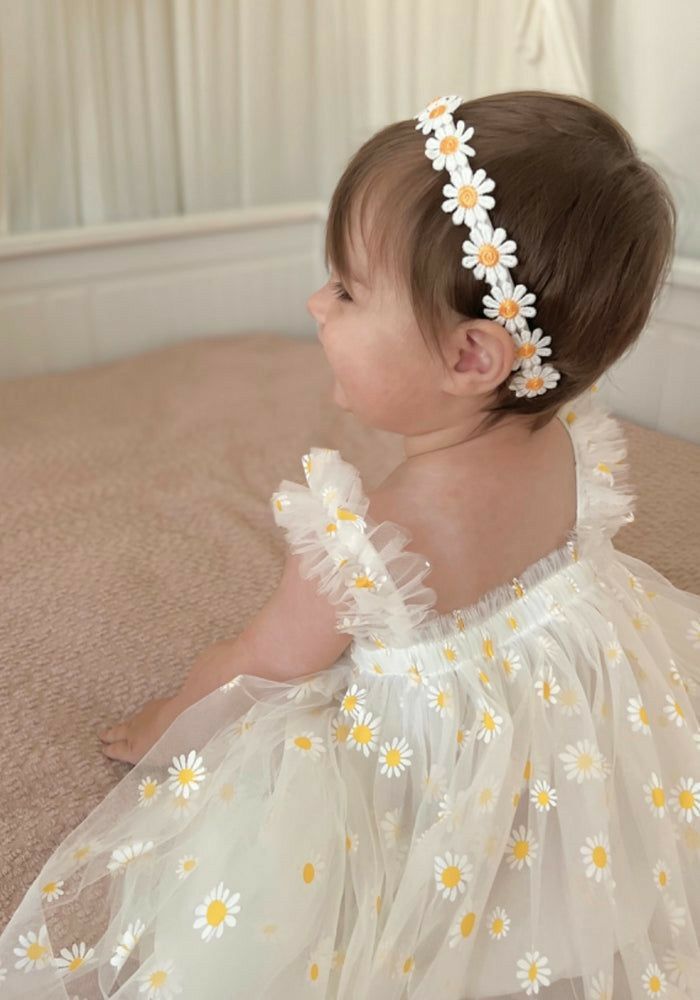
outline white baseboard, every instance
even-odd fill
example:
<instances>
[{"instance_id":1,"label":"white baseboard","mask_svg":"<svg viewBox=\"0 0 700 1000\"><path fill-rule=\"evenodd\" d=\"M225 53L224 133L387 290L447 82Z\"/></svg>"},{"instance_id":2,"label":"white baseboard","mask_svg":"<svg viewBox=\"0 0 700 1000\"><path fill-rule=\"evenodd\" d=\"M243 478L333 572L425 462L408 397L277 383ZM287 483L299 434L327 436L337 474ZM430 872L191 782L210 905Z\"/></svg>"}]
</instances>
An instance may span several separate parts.
<instances>
[{"instance_id":1,"label":"white baseboard","mask_svg":"<svg viewBox=\"0 0 700 1000\"><path fill-rule=\"evenodd\" d=\"M65 370L139 353L168 343L203 336L259 331L315 336L315 324L306 311L306 298L324 279L321 251L327 207L324 203L309 202L47 232L5 238L0 241L0 379ZM600 382L602 396L613 411L641 424L700 443L700 261L678 258L648 326L636 345Z\"/></svg>"}]
</instances>

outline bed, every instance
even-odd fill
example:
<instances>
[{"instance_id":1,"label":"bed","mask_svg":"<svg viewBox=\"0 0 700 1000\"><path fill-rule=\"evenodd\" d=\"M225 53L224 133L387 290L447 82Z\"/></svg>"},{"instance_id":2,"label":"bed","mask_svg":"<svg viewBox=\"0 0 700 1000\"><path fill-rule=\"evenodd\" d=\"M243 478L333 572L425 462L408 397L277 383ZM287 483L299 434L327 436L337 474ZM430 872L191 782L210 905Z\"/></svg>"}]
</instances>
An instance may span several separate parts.
<instances>
[{"instance_id":1,"label":"bed","mask_svg":"<svg viewBox=\"0 0 700 1000\"><path fill-rule=\"evenodd\" d=\"M0 825L0 927L4 926L51 851L113 787L130 766L105 758L96 733L130 714L146 700L175 692L197 654L210 643L237 634L273 591L281 573L286 543L272 520L268 499L282 478L301 480L300 456L312 445L336 448L361 470L369 491L402 459L400 439L365 427L330 401L331 376L318 341L273 333L191 339L124 359L74 371L4 380L0 394L0 456L3 491L0 543L0 745L3 767ZM677 586L700 594L700 533L696 525L700 490L700 446L622 421L628 436L630 461L638 496L637 519L617 534L617 547L651 563Z\"/></svg>"}]
</instances>

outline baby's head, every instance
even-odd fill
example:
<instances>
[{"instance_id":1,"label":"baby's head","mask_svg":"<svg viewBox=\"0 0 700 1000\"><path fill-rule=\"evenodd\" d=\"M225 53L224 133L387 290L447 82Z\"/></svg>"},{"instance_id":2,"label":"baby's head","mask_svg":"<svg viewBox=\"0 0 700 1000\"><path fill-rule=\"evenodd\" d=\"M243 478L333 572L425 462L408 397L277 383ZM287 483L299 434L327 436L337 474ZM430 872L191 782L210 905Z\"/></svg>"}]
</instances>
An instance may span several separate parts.
<instances>
[{"instance_id":1,"label":"baby's head","mask_svg":"<svg viewBox=\"0 0 700 1000\"><path fill-rule=\"evenodd\" d=\"M639 337L672 263L677 214L667 183L637 153L631 137L615 119L583 98L540 91L515 91L463 102L452 110L453 123L474 129L467 171L482 171L495 182L488 214L493 229L502 228L517 245L517 263L509 266L511 281L534 294L536 315L528 320L529 330L550 338L551 354L540 359L556 371L544 391L516 396L513 380L524 371L522 338L514 337L503 316L489 319L483 299L494 292L486 278L475 277L474 263L463 265L471 224L462 213L444 209L451 170L434 168L426 153L426 138L414 118L396 122L377 132L351 158L332 195L326 230L325 257L331 279L309 299L308 305L335 376L336 400L369 425L407 435L420 435L445 426L472 425L478 415L481 429L522 416L533 430L547 423L562 404L593 384ZM471 184L484 183L477 174Z\"/></svg>"}]
</instances>

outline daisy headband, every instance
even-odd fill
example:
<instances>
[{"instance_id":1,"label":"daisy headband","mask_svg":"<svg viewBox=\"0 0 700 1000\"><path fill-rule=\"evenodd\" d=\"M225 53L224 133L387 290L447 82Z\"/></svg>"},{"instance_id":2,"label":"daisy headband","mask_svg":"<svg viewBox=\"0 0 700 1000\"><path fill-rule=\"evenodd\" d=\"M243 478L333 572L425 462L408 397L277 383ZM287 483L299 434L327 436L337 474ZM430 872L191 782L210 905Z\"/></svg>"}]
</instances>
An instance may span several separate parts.
<instances>
[{"instance_id":1,"label":"daisy headband","mask_svg":"<svg viewBox=\"0 0 700 1000\"><path fill-rule=\"evenodd\" d=\"M551 336L544 336L541 328L530 330L527 320L537 314L533 306L536 296L522 284L514 284L508 268L517 264L516 243L508 238L504 228L493 228L487 210L496 204L491 194L496 184L481 168L472 173L467 157L476 155L468 141L474 134L474 127L466 127L463 121L455 123L452 113L462 102L462 97L453 95L436 98L415 117L418 121L416 128L425 134L434 133L425 141L425 153L436 170L448 169L451 183L443 185L443 193L447 199L442 204L442 210L451 214L454 225L469 225L469 239L463 242L462 266L472 269L476 278L487 280L492 292L483 296L484 314L505 326L514 341L517 353L511 371L520 371L507 385L518 396L537 396L556 386L561 374L551 364L543 363L543 358L551 356Z\"/></svg>"}]
</instances>

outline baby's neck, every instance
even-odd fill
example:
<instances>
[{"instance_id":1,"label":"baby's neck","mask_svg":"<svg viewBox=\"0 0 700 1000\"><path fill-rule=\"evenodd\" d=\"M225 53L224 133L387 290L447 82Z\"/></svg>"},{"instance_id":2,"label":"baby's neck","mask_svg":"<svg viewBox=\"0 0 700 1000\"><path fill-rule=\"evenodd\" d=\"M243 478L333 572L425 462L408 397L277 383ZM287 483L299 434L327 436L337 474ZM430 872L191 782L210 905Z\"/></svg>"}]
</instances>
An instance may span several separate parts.
<instances>
[{"instance_id":1,"label":"baby's neck","mask_svg":"<svg viewBox=\"0 0 700 1000\"><path fill-rule=\"evenodd\" d=\"M485 448L491 453L496 449L513 447L531 440L530 424L521 417L511 416L504 419L496 425L485 430L479 428L481 417L475 417L471 423L462 423L452 426L447 426L418 435L404 436L403 443L405 458L404 465L413 467L435 458L438 462L447 459L452 461L460 454L478 455Z\"/></svg>"}]
</instances>

